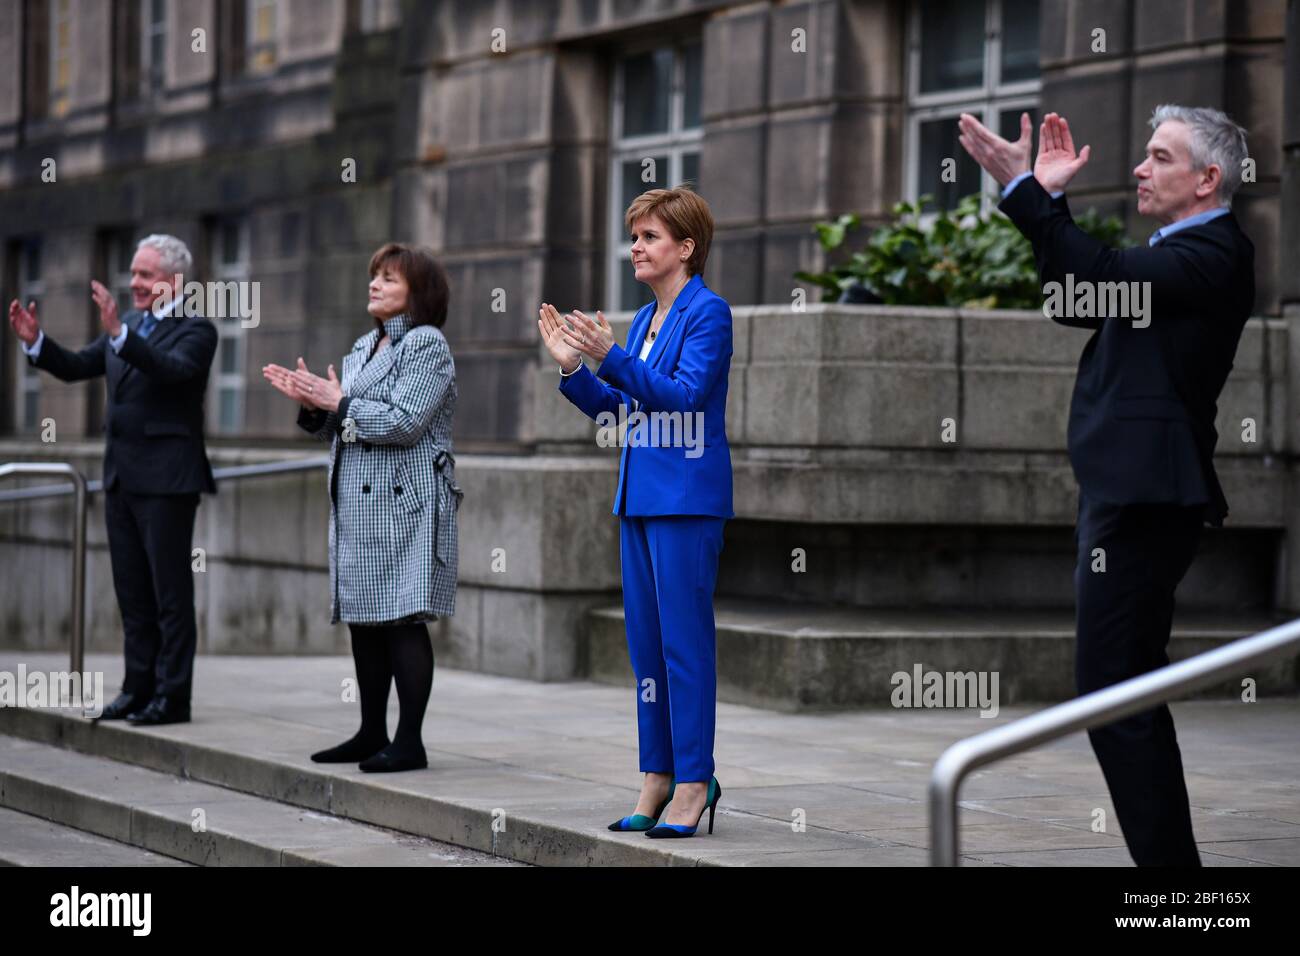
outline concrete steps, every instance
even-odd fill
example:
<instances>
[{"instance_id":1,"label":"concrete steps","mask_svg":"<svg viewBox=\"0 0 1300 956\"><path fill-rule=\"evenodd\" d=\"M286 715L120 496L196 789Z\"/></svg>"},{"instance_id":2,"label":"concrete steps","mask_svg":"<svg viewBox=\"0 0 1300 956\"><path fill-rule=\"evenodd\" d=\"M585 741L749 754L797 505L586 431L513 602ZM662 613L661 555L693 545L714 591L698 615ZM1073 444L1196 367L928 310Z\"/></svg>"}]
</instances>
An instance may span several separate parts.
<instances>
[{"instance_id":1,"label":"concrete steps","mask_svg":"<svg viewBox=\"0 0 1300 956\"><path fill-rule=\"evenodd\" d=\"M953 708L788 714L723 703L718 706L717 773L725 791L714 834L683 841L652 841L637 833L611 833L605 824L630 810L638 787L635 712L628 690L589 682L543 683L445 669L438 672L424 730L429 770L404 774L363 774L353 765L313 765L307 755L355 731L357 705L339 698L339 682L352 674L349 658L245 658L205 656L196 670L194 722L142 729L117 722L93 724L70 710L0 708L0 777L0 805L117 840L124 819L135 835L164 833L140 848L171 854L189 848L194 863L235 855L294 864L306 846L316 862L391 861L390 844L321 843L321 831L295 827L367 825L404 837L442 841L505 860L544 865L926 865L928 841L926 790L932 763L951 742L1023 716L1028 708L1005 708L993 719ZM1197 829L1208 862L1296 864L1300 821L1295 815L1294 725L1300 697L1263 698L1251 707L1226 700L1175 704ZM1126 865L1121 833L1093 831L1095 809L1114 815L1086 736L1079 734L975 772L962 791L963 860L966 865L1077 865L1081 860ZM85 663L113 689L121 680L121 658L91 654ZM28 668L55 669L63 659L21 652ZM150 771L134 793L118 778L137 770ZM96 813L120 821L116 830L87 825ZM206 832L192 833L193 809L205 810ZM75 800L78 814L57 816L48 809ZM0 671L15 671L19 659L0 651ZM23 743L42 745L18 762L13 755ZM246 797L247 815L237 816L226 804ZM348 859L323 858L332 849Z\"/></svg>"},{"instance_id":2,"label":"concrete steps","mask_svg":"<svg viewBox=\"0 0 1300 956\"><path fill-rule=\"evenodd\" d=\"M790 712L890 707L896 673L914 674L918 664L923 671L997 673L1000 705L1061 702L1074 696L1075 625L1072 611L1011 611L924 609L874 609L721 598L716 600L718 700ZM1182 660L1279 623L1264 615L1194 612L1178 613L1169 650L1171 661ZM592 610L587 616L587 677L603 683L631 686L634 681L628 662L622 606ZM1272 666L1255 675L1259 693L1293 693L1300 684L1295 660ZM1203 698L1241 695L1239 680L1195 695Z\"/></svg>"},{"instance_id":3,"label":"concrete steps","mask_svg":"<svg viewBox=\"0 0 1300 956\"><path fill-rule=\"evenodd\" d=\"M185 867L191 864L31 815L0 808L0 866L28 867L39 866L111 867Z\"/></svg>"},{"instance_id":4,"label":"concrete steps","mask_svg":"<svg viewBox=\"0 0 1300 956\"><path fill-rule=\"evenodd\" d=\"M493 775L430 763L438 773L419 782L459 792L449 799L406 788L405 775L363 775L352 765L329 767L249 754L249 739L236 732L199 743L168 732L196 725L141 729L118 722L91 723L72 710L2 708L0 712L0 805L203 865L301 865L314 864L413 865L431 855L430 844L480 862L550 865L710 865L712 845L704 841L648 841L642 833L614 834L603 826L634 802L635 791L523 773L505 789ZM769 842L773 821L742 815L724 824L744 845L762 847ZM197 808L207 810L208 834L191 833L191 818ZM518 782L527 784L533 804L518 810L514 791ZM852 837L847 841L864 849L881 846L878 841ZM923 863L924 855L906 848L909 863Z\"/></svg>"},{"instance_id":5,"label":"concrete steps","mask_svg":"<svg viewBox=\"0 0 1300 956\"><path fill-rule=\"evenodd\" d=\"M787 864L805 859L837 860L850 865L926 865L924 849L863 833L812 830L795 834L787 817L723 806L716 823L725 838L650 841L641 833L612 833L604 825L633 806L636 791L513 766L459 760L431 751L429 774L363 775L352 764L328 768L264 751L265 734L255 739L219 711L205 709L203 723L139 729L118 722L92 723L70 710L2 708L0 746L0 804L202 865L413 864L432 840L483 861L563 866L673 866ZM207 834L191 833L194 810L206 810ZM277 720L267 734L305 730ZM915 803L915 826L924 823L923 808ZM963 857L968 865L984 865L975 857Z\"/></svg>"},{"instance_id":6,"label":"concrete steps","mask_svg":"<svg viewBox=\"0 0 1300 956\"><path fill-rule=\"evenodd\" d=\"M0 736L0 814L0 834L15 834L14 840L0 840L0 857L29 865L165 865L178 862L209 866L270 866L349 865L416 866L499 865L509 862L475 852L166 773L11 736Z\"/></svg>"}]
</instances>

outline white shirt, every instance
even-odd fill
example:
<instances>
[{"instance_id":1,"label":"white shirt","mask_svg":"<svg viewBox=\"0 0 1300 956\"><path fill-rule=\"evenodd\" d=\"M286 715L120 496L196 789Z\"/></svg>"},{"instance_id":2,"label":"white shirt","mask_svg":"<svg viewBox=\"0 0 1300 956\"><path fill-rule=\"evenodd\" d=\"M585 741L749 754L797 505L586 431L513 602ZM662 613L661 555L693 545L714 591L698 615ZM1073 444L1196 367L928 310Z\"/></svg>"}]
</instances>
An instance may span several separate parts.
<instances>
[{"instance_id":1,"label":"white shirt","mask_svg":"<svg viewBox=\"0 0 1300 956\"><path fill-rule=\"evenodd\" d=\"M648 333L639 353L639 359L645 362L655 343L655 339L651 339ZM639 401L634 399L634 410L638 410L640 405Z\"/></svg>"}]
</instances>

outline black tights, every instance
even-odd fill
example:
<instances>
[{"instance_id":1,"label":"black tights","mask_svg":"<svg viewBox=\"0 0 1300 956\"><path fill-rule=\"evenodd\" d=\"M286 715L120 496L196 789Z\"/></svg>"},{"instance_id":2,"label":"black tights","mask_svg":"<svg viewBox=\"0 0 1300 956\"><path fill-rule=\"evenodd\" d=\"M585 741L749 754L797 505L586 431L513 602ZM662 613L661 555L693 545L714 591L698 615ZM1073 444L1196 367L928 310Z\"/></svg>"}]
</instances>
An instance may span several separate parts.
<instances>
[{"instance_id":1,"label":"black tights","mask_svg":"<svg viewBox=\"0 0 1300 956\"><path fill-rule=\"evenodd\" d=\"M385 749L395 755L424 755L421 728L433 681L434 659L430 636L424 622L398 625L350 624L352 650L356 669L361 710L361 729L349 741L314 756L319 761L364 760ZM390 746L386 721L389 687L395 680L400 707L398 727Z\"/></svg>"},{"instance_id":2,"label":"black tights","mask_svg":"<svg viewBox=\"0 0 1300 956\"><path fill-rule=\"evenodd\" d=\"M400 713L397 730L392 742L395 749L404 752L423 750L421 727L432 688L434 659L430 637L424 622L400 625L350 625L353 655L357 671L362 717L360 736L381 741L381 747L387 740L386 714L390 682L396 682Z\"/></svg>"}]
</instances>

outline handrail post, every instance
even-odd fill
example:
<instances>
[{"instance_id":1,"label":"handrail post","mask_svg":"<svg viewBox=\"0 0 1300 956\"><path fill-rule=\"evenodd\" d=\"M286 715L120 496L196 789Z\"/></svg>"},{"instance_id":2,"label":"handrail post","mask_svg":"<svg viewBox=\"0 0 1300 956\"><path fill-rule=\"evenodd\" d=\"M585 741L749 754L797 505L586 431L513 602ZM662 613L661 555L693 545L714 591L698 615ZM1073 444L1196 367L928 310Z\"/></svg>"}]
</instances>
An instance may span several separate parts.
<instances>
[{"instance_id":1,"label":"handrail post","mask_svg":"<svg viewBox=\"0 0 1300 956\"><path fill-rule=\"evenodd\" d=\"M71 613L70 672L79 676L83 671L85 639L85 590L87 507L87 483L85 477L69 463L49 463L22 462L0 465L0 479L13 475L40 475L62 477L74 485L74 528L72 548L72 590Z\"/></svg>"},{"instance_id":2,"label":"handrail post","mask_svg":"<svg viewBox=\"0 0 1300 956\"><path fill-rule=\"evenodd\" d=\"M72 572L72 613L70 651L71 672L81 674L84 664L86 604L85 605L87 506L89 493L103 491L102 481L89 481L69 463L18 462L0 465L0 479L12 475L43 475L63 478L73 485L74 503L73 563ZM217 481L290 474L329 467L329 456L308 457L218 469L213 474ZM67 487L55 485L24 489L12 492L0 492L0 502L33 500L68 495Z\"/></svg>"},{"instance_id":3,"label":"handrail post","mask_svg":"<svg viewBox=\"0 0 1300 956\"><path fill-rule=\"evenodd\" d=\"M943 753L934 767L929 785L929 819L931 835L930 862L933 867L957 867L959 858L958 795L960 786L968 770L961 750L954 746Z\"/></svg>"},{"instance_id":4,"label":"handrail post","mask_svg":"<svg viewBox=\"0 0 1300 956\"><path fill-rule=\"evenodd\" d=\"M72 626L70 653L70 673L80 675L84 673L86 602L87 520L87 490L85 477L72 468L75 492L74 506Z\"/></svg>"}]
</instances>

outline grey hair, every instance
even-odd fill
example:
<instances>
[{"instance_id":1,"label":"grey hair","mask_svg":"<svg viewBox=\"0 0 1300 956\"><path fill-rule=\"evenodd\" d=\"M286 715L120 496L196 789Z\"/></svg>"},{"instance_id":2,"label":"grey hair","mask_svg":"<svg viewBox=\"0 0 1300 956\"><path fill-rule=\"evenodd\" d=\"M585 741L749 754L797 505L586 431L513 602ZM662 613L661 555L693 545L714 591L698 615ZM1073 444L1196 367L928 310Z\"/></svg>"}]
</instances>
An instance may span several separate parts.
<instances>
[{"instance_id":1,"label":"grey hair","mask_svg":"<svg viewBox=\"0 0 1300 956\"><path fill-rule=\"evenodd\" d=\"M192 256L186 244L177 237L166 234L152 234L140 240L137 246L137 251L142 248L149 247L157 250L161 257L163 269L169 274L180 274L188 276L191 270L193 262Z\"/></svg>"},{"instance_id":2,"label":"grey hair","mask_svg":"<svg viewBox=\"0 0 1300 956\"><path fill-rule=\"evenodd\" d=\"M1156 106L1150 121L1152 129L1156 129L1165 121L1183 122L1190 129L1189 146L1193 167L1199 171L1216 164L1222 173L1217 196L1221 206L1230 206L1232 197L1242 183L1243 167L1248 155L1245 129L1235 123L1222 111L1205 107L1187 107L1170 104Z\"/></svg>"}]
</instances>

